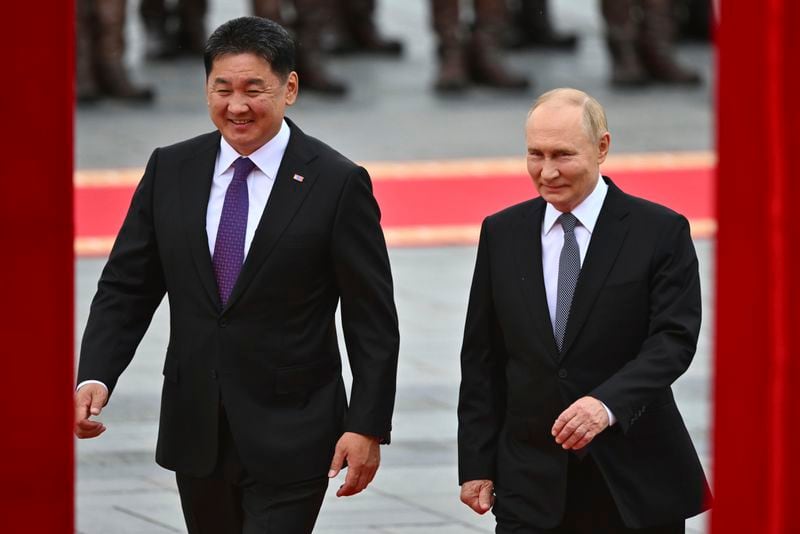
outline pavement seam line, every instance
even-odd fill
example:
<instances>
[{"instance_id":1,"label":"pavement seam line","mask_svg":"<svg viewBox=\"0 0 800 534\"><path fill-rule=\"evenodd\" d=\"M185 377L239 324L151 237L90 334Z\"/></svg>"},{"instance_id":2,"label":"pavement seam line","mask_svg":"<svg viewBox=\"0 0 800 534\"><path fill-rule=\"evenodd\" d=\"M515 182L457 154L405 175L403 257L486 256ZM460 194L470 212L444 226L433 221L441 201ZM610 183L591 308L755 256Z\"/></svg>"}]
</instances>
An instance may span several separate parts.
<instances>
[{"instance_id":1,"label":"pavement seam line","mask_svg":"<svg viewBox=\"0 0 800 534\"><path fill-rule=\"evenodd\" d=\"M478 528L473 525L439 511L420 504L395 494L377 488L373 488L372 491L387 498L389 498L402 503L406 505L423 511L441 519L458 525L475 532L486 532L482 529Z\"/></svg>"},{"instance_id":2,"label":"pavement seam line","mask_svg":"<svg viewBox=\"0 0 800 534\"><path fill-rule=\"evenodd\" d=\"M129 509L116 505L112 505L112 509L154 525L161 527L171 532L182 533L183 531L175 528L171 526Z\"/></svg>"}]
</instances>

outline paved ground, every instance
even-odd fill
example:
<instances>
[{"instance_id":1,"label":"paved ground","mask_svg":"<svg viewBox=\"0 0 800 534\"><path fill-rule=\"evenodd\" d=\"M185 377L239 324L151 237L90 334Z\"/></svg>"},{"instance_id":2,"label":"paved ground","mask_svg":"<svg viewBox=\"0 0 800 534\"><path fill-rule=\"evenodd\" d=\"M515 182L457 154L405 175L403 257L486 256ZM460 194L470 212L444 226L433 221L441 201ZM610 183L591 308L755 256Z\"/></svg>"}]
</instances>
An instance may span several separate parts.
<instances>
[{"instance_id":1,"label":"paved ground","mask_svg":"<svg viewBox=\"0 0 800 534\"><path fill-rule=\"evenodd\" d=\"M652 89L632 93L610 91L605 82L607 65L595 12L579 0L553 0L559 26L574 28L585 36L578 54L518 53L511 58L516 66L536 75L538 85L523 95L501 95L477 89L458 99L440 99L429 90L434 75L425 1L387 0L382 3L381 21L388 32L405 38L409 53L401 60L352 59L333 62L334 71L352 81L354 92L342 102L303 94L291 116L306 130L324 139L354 158L362 160L395 160L511 156L522 153L522 118L538 92L560 85L577 85L596 95L607 106L616 151L708 150L712 147L711 86L694 90ZM392 445L383 449L383 467L369 491L352 499L327 498L317 528L322 534L443 534L492 531L492 517L478 517L458 502L456 477L455 416L458 376L458 353L475 250L471 247L391 250L402 339L397 404ZM103 419L110 429L98 440L78 443L77 530L83 534L184 532L173 476L153 462L162 363L167 340L167 310L162 305L134 361L121 380ZM140 63L141 37L137 21L130 17L131 61L139 77L156 81L162 93L154 108L141 108L109 103L78 111L76 156L78 168L112 168L142 165L154 146L170 143L211 128L204 109L201 66L188 60L174 66ZM709 399L711 310L713 287L713 241L698 241L706 314L699 352L690 371L676 383L678 401L703 460L709 470ZM77 312L76 333L81 334L102 260L79 260L76 273ZM245 12L245 0L212 1L212 25ZM710 73L712 57L707 48L696 46L680 50L684 59ZM705 517L689 521L690 532L705 532Z\"/></svg>"}]
</instances>

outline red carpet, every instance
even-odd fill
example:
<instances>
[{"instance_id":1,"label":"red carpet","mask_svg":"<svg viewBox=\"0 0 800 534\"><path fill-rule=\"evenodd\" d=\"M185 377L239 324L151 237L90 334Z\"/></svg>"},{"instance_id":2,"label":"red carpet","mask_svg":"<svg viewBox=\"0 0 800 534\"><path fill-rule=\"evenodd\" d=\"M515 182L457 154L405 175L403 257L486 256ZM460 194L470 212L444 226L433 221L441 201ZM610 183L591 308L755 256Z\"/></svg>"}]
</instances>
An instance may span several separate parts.
<instances>
[{"instance_id":1,"label":"red carpet","mask_svg":"<svg viewBox=\"0 0 800 534\"><path fill-rule=\"evenodd\" d=\"M476 242L479 224L485 216L513 204L530 198L536 194L530 178L525 174L522 160L461 161L390 164L365 164L373 177L375 194L383 213L382 221L390 246L407 246L463 244ZM695 237L712 236L715 230L713 199L713 160L708 154L672 155L619 156L603 167L603 172L611 176L617 185L627 192L668 206L690 218ZM76 173L75 201L76 252L80 255L106 254L123 218L141 170L124 171L84 171Z\"/></svg>"}]
</instances>

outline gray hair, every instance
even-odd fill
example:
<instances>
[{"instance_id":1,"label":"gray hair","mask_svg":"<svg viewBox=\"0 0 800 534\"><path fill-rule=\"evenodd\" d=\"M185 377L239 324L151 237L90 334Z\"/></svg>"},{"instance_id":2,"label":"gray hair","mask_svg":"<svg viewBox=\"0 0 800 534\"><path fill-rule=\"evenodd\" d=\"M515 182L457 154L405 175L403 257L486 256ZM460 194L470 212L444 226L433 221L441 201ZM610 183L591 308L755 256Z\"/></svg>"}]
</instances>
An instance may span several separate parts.
<instances>
[{"instance_id":1,"label":"gray hair","mask_svg":"<svg viewBox=\"0 0 800 534\"><path fill-rule=\"evenodd\" d=\"M608 131L606 115L603 107L596 99L583 91L572 88L558 88L546 92L539 96L530 109L528 113L529 119L537 107L548 102L556 100L575 106L581 107L583 111L583 124L587 134L593 142L598 142L603 134Z\"/></svg>"}]
</instances>

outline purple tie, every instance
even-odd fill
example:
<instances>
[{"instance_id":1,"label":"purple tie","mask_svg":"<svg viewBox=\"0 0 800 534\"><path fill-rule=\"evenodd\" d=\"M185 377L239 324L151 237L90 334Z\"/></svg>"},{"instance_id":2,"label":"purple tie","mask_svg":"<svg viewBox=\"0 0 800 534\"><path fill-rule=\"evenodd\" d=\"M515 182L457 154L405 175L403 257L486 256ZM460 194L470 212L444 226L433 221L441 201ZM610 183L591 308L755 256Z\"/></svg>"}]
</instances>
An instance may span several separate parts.
<instances>
[{"instance_id":1,"label":"purple tie","mask_svg":"<svg viewBox=\"0 0 800 534\"><path fill-rule=\"evenodd\" d=\"M249 205L247 184L246 180L255 165L250 159L240 157L234 163L234 176L226 192L216 238L213 259L213 266L222 306L226 305L239 274L244 260L245 235L246 231Z\"/></svg>"}]
</instances>

